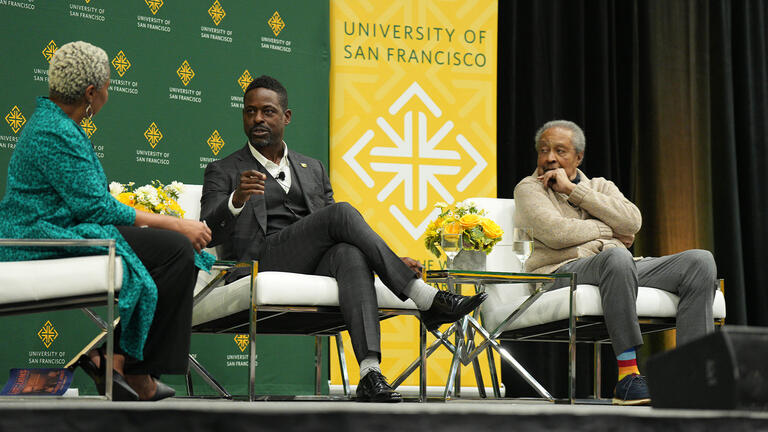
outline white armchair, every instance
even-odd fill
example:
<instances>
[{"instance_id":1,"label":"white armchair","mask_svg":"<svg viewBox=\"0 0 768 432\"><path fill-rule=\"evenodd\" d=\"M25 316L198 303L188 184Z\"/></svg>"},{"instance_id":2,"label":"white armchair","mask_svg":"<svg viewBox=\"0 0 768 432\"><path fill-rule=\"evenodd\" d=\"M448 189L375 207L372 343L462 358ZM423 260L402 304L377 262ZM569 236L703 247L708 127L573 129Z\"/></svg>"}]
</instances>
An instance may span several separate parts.
<instances>
[{"instance_id":1,"label":"white armchair","mask_svg":"<svg viewBox=\"0 0 768 432\"><path fill-rule=\"evenodd\" d=\"M101 329L102 333L80 352L84 352L106 338L106 375L105 396L108 400L112 400L112 368L114 343L113 334L115 322L114 307L106 307L106 321L94 313L88 307L100 305L114 305L116 296L122 285L122 266L121 259L115 255L115 240L87 239L55 240L39 239L0 239L0 247L88 248L101 247L106 249L106 254L100 255L25 261L0 262L0 316L33 313L63 309L81 308ZM72 365L79 356L78 354L67 366Z\"/></svg>"},{"instance_id":2,"label":"white armchair","mask_svg":"<svg viewBox=\"0 0 768 432\"><path fill-rule=\"evenodd\" d=\"M573 292L567 287L544 292L530 307L517 317L512 317L513 312L533 293L535 288L529 284L489 285L486 289L488 296L482 307L482 325L492 338L500 340L561 342L569 343L568 374L569 378L569 399L573 403L575 387L575 343L592 343L595 351L595 382L594 397L599 399L599 346L610 342L604 322L602 306L598 286L578 284ZM642 334L674 329L679 297L666 291L650 287L639 287L637 299L637 312ZM488 210L488 216L499 223L509 239L513 228L514 200L494 198L470 198L480 207ZM520 264L512 250L511 240L503 239L487 257L487 271L520 272ZM718 289L713 302L713 315L717 324L723 324L726 314L724 294ZM510 353L500 353L506 362Z\"/></svg>"},{"instance_id":3,"label":"white armchair","mask_svg":"<svg viewBox=\"0 0 768 432\"><path fill-rule=\"evenodd\" d=\"M316 393L320 388L320 363L319 336L335 336L345 395L349 396L349 384L340 332L345 330L338 302L338 289L335 279L329 277L270 271L259 272L256 262L238 264L252 266L253 278L245 277L228 284L224 283L223 276L234 263L221 263L212 274L200 272L196 288L193 312L193 331L222 333L231 332L249 332L249 399L254 400L255 348L256 335L260 333L313 335L317 337L316 374ZM396 315L408 315L419 316L417 308L411 300L401 301L376 278L376 290L381 320ZM199 219L202 185L185 185L185 191L178 202L185 211L185 219ZM224 396L230 396L204 369L200 364L190 357L190 364L209 384ZM421 368L422 381L426 382L425 368ZM426 398L426 387L421 392L421 398ZM420 340L425 343L425 334ZM211 253L216 254L215 250L208 249Z\"/></svg>"}]
</instances>

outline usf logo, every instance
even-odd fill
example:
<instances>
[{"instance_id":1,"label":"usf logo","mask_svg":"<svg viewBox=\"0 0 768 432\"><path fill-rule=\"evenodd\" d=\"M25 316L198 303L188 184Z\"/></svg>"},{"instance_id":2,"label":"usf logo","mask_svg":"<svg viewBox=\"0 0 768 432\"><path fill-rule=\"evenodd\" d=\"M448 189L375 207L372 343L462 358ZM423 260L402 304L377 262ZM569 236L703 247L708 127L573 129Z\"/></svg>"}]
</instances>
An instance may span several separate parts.
<instances>
[{"instance_id":1,"label":"usf logo","mask_svg":"<svg viewBox=\"0 0 768 432\"><path fill-rule=\"evenodd\" d=\"M41 341L42 341L46 348L50 348L53 342L59 335L57 331L50 321L46 321L42 328L39 330L37 334Z\"/></svg>"},{"instance_id":2,"label":"usf logo","mask_svg":"<svg viewBox=\"0 0 768 432\"><path fill-rule=\"evenodd\" d=\"M26 119L23 115L21 111L18 107L14 105L10 112L5 116L5 120L12 129L14 133L18 133L18 132L25 123Z\"/></svg>"},{"instance_id":3,"label":"usf logo","mask_svg":"<svg viewBox=\"0 0 768 432\"><path fill-rule=\"evenodd\" d=\"M163 137L163 135L160 130L153 121L149 126L144 133L144 136L152 148L154 149L159 142L160 142Z\"/></svg>"},{"instance_id":4,"label":"usf logo","mask_svg":"<svg viewBox=\"0 0 768 432\"><path fill-rule=\"evenodd\" d=\"M210 137L207 139L207 143L214 155L218 155L218 154L225 144L224 140L221 137L217 130L214 130Z\"/></svg>"},{"instance_id":5,"label":"usf logo","mask_svg":"<svg viewBox=\"0 0 768 432\"><path fill-rule=\"evenodd\" d=\"M278 36L283 29L285 28L285 24L277 10L274 13L268 21L268 24L272 31L275 36Z\"/></svg>"},{"instance_id":6,"label":"usf logo","mask_svg":"<svg viewBox=\"0 0 768 432\"><path fill-rule=\"evenodd\" d=\"M58 48L56 44L52 39L44 48L42 51L42 54L49 63L51 59L55 53Z\"/></svg>"},{"instance_id":7,"label":"usf logo","mask_svg":"<svg viewBox=\"0 0 768 432\"><path fill-rule=\"evenodd\" d=\"M145 2L149 8L153 15L155 15L163 5L163 0L145 0Z\"/></svg>"},{"instance_id":8,"label":"usf logo","mask_svg":"<svg viewBox=\"0 0 768 432\"><path fill-rule=\"evenodd\" d=\"M178 76L181 80L185 87L190 81L194 78L195 74L194 70L193 70L186 59L176 71Z\"/></svg>"},{"instance_id":9,"label":"usf logo","mask_svg":"<svg viewBox=\"0 0 768 432\"><path fill-rule=\"evenodd\" d=\"M213 4L208 10L208 14L212 19L214 23L218 26L222 19L226 16L226 12L222 7L218 0L216 0Z\"/></svg>"},{"instance_id":10,"label":"usf logo","mask_svg":"<svg viewBox=\"0 0 768 432\"><path fill-rule=\"evenodd\" d=\"M80 125L89 138L91 138L98 128L96 126L91 119L87 117L84 117L80 124Z\"/></svg>"},{"instance_id":11,"label":"usf logo","mask_svg":"<svg viewBox=\"0 0 768 432\"><path fill-rule=\"evenodd\" d=\"M131 66L130 62L122 50L120 50L113 59L111 63L121 78L126 73Z\"/></svg>"},{"instance_id":12,"label":"usf logo","mask_svg":"<svg viewBox=\"0 0 768 432\"><path fill-rule=\"evenodd\" d=\"M237 334L234 336L234 340L236 344L241 351L242 352L244 352L248 345L249 341L249 335L247 334Z\"/></svg>"},{"instance_id":13,"label":"usf logo","mask_svg":"<svg viewBox=\"0 0 768 432\"><path fill-rule=\"evenodd\" d=\"M437 217L440 209L434 209L425 219L413 221L406 213L411 215L426 210L429 190L433 189L446 203L453 203L455 199L452 191L462 192L481 174L488 164L480 153L463 134L457 132L453 121L444 119L442 110L417 82L413 82L390 106L388 110L376 119L377 128L368 129L345 154L342 158L369 189L378 186L377 200L382 203L403 184L403 200L389 207L390 213L415 240L421 236L430 220ZM391 179L385 184L377 184L363 165L378 173L389 173ZM366 156L363 150L369 143L374 143ZM402 132L395 130L399 121L403 124ZM460 177L455 187L450 177ZM407 105L413 99L418 105ZM452 150L441 149L437 147L448 147ZM414 211L414 201L418 210ZM443 183L447 177L449 182Z\"/></svg>"},{"instance_id":14,"label":"usf logo","mask_svg":"<svg viewBox=\"0 0 768 432\"><path fill-rule=\"evenodd\" d=\"M246 69L243 73L238 79L237 81L244 93L247 88L247 87L253 79L248 70Z\"/></svg>"}]
</instances>

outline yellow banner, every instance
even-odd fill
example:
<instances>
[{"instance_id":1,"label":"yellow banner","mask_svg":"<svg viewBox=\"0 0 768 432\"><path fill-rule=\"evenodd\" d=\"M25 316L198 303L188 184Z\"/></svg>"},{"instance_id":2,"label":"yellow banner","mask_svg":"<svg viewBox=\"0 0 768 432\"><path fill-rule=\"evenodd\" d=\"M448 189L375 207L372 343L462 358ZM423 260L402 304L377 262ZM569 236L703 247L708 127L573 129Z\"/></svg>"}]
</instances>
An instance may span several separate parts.
<instances>
[{"instance_id":1,"label":"yellow banner","mask_svg":"<svg viewBox=\"0 0 768 432\"><path fill-rule=\"evenodd\" d=\"M439 267L442 262L425 250L423 235L426 227L437 215L436 202L452 203L474 197L496 197L496 65L498 4L496 0L456 1L422 0L390 2L365 2L357 0L331 0L330 165L331 180L337 201L348 201L361 211L371 225L398 254L421 260L429 268ZM410 316L382 321L382 370L391 380L418 355L418 321ZM428 385L443 385L447 376L451 354L442 348L429 358ZM351 346L345 346L352 382L358 378ZM470 367L464 375L463 383L473 385ZM405 384L417 385L416 373ZM340 383L334 367L333 382ZM483 355L481 364L488 365Z\"/></svg>"}]
</instances>

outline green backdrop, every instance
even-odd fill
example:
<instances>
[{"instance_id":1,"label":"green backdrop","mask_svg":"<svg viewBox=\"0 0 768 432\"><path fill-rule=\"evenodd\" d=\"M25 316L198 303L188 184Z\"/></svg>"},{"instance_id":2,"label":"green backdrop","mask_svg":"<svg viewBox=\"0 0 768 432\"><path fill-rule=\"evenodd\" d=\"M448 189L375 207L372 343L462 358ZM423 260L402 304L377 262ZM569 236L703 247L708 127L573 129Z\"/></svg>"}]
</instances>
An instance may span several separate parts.
<instances>
[{"instance_id":1,"label":"green backdrop","mask_svg":"<svg viewBox=\"0 0 768 432\"><path fill-rule=\"evenodd\" d=\"M327 1L163 0L0 0L0 82L5 84L0 96L0 157L0 194L5 192L6 168L22 126L33 112L36 96L47 95L48 56L58 47L73 40L85 40L106 50L112 64L109 102L86 129L111 181L145 183L157 178L166 183L175 180L190 184L202 184L205 165L245 146L241 114L243 90L251 78L265 73L279 79L288 89L293 118L285 137L290 148L328 162L328 129L329 9ZM94 335L87 319L79 310L0 319L5 350L0 355L0 372L11 367L53 367L75 354ZM259 338L258 392L267 393L310 393L314 390L313 369L314 342L313 338L272 336ZM232 335L194 335L192 351L232 392L244 394L246 370L238 356L242 354ZM73 386L92 391L92 384L79 373ZM56 334L47 348L41 335ZM48 331L39 332L50 321Z\"/></svg>"}]
</instances>

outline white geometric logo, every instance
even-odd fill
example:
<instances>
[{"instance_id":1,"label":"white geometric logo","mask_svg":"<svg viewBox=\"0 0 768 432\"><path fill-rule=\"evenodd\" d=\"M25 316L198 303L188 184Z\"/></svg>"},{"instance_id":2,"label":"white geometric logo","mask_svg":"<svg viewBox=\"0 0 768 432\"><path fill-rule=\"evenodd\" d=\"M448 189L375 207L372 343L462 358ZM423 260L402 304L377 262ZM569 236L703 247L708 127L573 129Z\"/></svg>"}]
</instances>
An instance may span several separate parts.
<instances>
[{"instance_id":1,"label":"white geometric logo","mask_svg":"<svg viewBox=\"0 0 768 432\"><path fill-rule=\"evenodd\" d=\"M383 157L387 160L394 158L403 158L402 162L370 162L370 169L375 172L393 173L391 180L378 190L377 199L381 203L403 183L404 190L403 207L408 210L414 210L414 185L417 192L418 210L423 211L427 206L428 187L432 187L446 203L451 204L455 201L453 194L441 183L437 176L455 176L461 174L461 166L450 164L434 164L434 160L459 161L463 158L458 151L437 149L439 144L450 145L450 139L445 139L454 130L454 123L450 120L444 121L440 127L429 137L428 124L439 124L442 111L427 94L416 81L389 107L389 115L394 116L414 97L419 98L433 118L428 120L427 114L421 111L417 111L415 122L413 110L404 113L402 135L398 133L384 117L378 117L376 122L380 131L390 140L394 147L372 147L369 155ZM486 161L464 136L458 132L454 138L461 148L474 162L474 166L460 179L455 190L462 193L488 165ZM375 184L374 180L355 158L377 134L373 129L368 129L342 157L368 188L374 188ZM391 214L415 240L422 235L427 224L438 215L439 210L435 209L423 220L416 225L409 220L398 205L392 204L389 208ZM416 152L414 152L413 133L415 127L417 132Z\"/></svg>"}]
</instances>

